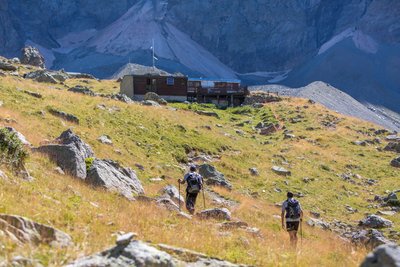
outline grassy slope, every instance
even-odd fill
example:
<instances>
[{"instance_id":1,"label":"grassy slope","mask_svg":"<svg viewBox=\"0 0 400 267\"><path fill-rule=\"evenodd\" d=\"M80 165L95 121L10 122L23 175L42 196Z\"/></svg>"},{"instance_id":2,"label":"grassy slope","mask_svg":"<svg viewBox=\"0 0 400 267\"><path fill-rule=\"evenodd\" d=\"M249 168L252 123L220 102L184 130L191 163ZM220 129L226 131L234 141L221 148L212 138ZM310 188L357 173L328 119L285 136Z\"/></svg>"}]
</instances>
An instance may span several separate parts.
<instances>
[{"instance_id":1,"label":"grassy slope","mask_svg":"<svg viewBox=\"0 0 400 267\"><path fill-rule=\"evenodd\" d=\"M111 245L114 239L112 234L118 231L136 231L142 239L158 243L166 243L196 250L237 262L262 266L286 265L296 263L300 266L354 266L362 260L365 251L351 247L327 232L306 228L306 239L299 255L288 251L287 234L279 230L280 221L273 217L280 211L271 204L284 199L284 193L276 193L274 189L299 191L307 196L301 199L305 209L322 212L324 220L335 218L355 222L363 217L365 212L376 212L367 208L374 193L383 194L385 190L400 188L400 172L388 165L394 154L387 152L378 152L373 146L361 147L352 145L351 141L369 138L358 131L367 131L373 125L341 116L316 105L303 108L308 103L301 99L287 99L280 103L271 104L260 110L247 110L247 114L236 115L234 110L216 111L221 115L220 119L196 115L185 106L177 104L178 110L130 105L102 98L95 98L67 92L62 85L55 86L64 90L55 90L53 85L41 84L13 77L0 78L0 98L5 104L0 109L0 119L13 118L17 123L10 123L0 120L0 124L13 126L20 131L35 145L55 138L69 126L90 144L99 158L112 158L127 166L134 166L136 162L145 166L145 171L137 171L147 193L154 196L162 186L173 182L183 174L182 163L188 150L192 149L222 156L221 160L213 164L233 182L235 190L223 194L241 201L241 205L233 211L233 215L262 230L264 238L254 237L240 230L221 234L213 222L194 221L190 223L150 204L130 203L116 195L93 189L73 178L58 175L53 170L55 165L41 155L33 154L27 165L36 179L33 183L22 182L15 177L12 182L0 181L0 212L22 215L57 227L71 234L77 245L67 250L55 250L42 246L38 248L20 248L8 243L0 251L0 258L19 254L30 255L49 265L59 265L84 254L95 252ZM274 120L274 115L298 136L304 136L308 139L284 140L282 131L266 138L255 134L249 125L242 127L234 126L239 122L249 120L255 125L263 118ZM346 172L348 163L360 167L355 172L364 177L380 180L377 186L353 186L336 175ZM47 112L43 117L38 112L45 110L50 106L77 115L81 121L81 125L74 125L54 117ZM118 84L110 81L103 82L89 81L95 91L116 92ZM282 165L283 158L290 164L286 166L294 174L286 179L271 172L271 165ZM327 116L343 118L336 130L327 129L319 123ZM110 135L114 143L113 147L104 145L95 140L102 134ZM20 88L42 93L44 99L36 99L15 89ZM121 111L112 113L95 108L101 103L109 107L119 107ZM166 177L165 183L152 184L147 179L162 175ZM304 116L303 122L292 124L289 119L300 114ZM257 167L260 171L260 177L250 176L249 167ZM359 213L347 214L345 203L358 209ZM314 182L306 184L301 180L305 177L316 178ZM392 217L398 231L400 218ZM245 136L237 135L236 128L245 131ZM318 129L313 131L306 130L310 125ZM70 86L80 81L66 81ZM256 192L258 198L249 197ZM224 128L218 128L215 124L221 124ZM212 126L210 131L203 126Z\"/></svg>"}]
</instances>

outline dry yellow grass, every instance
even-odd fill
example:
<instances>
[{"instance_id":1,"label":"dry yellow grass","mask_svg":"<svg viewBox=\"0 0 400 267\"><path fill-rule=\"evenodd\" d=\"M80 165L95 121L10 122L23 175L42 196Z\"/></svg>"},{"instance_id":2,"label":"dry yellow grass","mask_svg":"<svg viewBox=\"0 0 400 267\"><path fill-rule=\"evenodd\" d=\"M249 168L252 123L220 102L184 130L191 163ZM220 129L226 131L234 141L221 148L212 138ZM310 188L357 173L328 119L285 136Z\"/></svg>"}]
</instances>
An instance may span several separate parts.
<instances>
[{"instance_id":1,"label":"dry yellow grass","mask_svg":"<svg viewBox=\"0 0 400 267\"><path fill-rule=\"evenodd\" d=\"M139 238L156 243L165 243L195 250L235 262L260 266L357 266L367 252L363 249L356 248L340 239L332 233L305 227L305 237L300 250L296 252L290 251L287 234L280 229L280 220L275 217L281 213L272 203L283 201L285 190L304 192L307 196L301 200L305 210L320 211L325 219L339 218L346 221L355 222L361 218L364 212L374 212L367 208L367 200L374 193L383 194L385 190L400 186L398 181L399 171L386 166L393 155L388 152L379 152L373 147L360 148L352 145L351 141L370 138L360 132L376 126L330 112L319 105L309 105L304 99L287 99L283 102L271 104L259 111L248 114L233 114L230 110L220 111L221 119L199 116L188 110L173 110L126 104L103 98L85 96L65 91L65 87L42 84L13 77L0 78L0 100L4 101L4 107L0 107L0 125L11 125L21 132L36 146L45 141L53 139L69 126L90 144L99 158L112 158L131 168L137 163L144 165L145 171L137 171L148 195L155 196L162 187L168 184L176 184L176 179L183 174L182 163L188 148L200 152L221 156L222 160L212 163L232 181L235 189L231 192L216 188L221 194L239 201L240 205L232 210L233 216L261 230L262 237L254 236L242 230L221 232L215 222L194 220L189 222L154 205L138 202L130 202L114 194L90 187L74 178L59 175L53 171L55 165L41 155L33 154L26 165L36 179L33 183L23 182L14 177L12 182L0 181L0 212L22 215L43 223L52 225L70 234L76 245L66 250L57 250L42 246L38 248L17 247L3 240L7 245L0 250L0 257L10 258L14 255L24 254L40 260L44 265L58 266L84 255L99 251L112 245L117 231L133 231L139 233ZM249 124L241 128L245 133L244 137L236 133L236 123L251 119L255 125L263 116L274 114L297 136L305 135L305 139L284 140L281 132L268 137L255 135ZM348 163L359 166L358 173L364 177L379 180L379 186L365 187L349 184L336 176L346 171ZM50 106L77 115L81 122L78 126L54 117L47 112L43 117L37 112L46 110ZM115 92L117 83L110 81L89 81L95 91ZM271 165L281 165L287 161L289 165L283 165L293 172L293 176L284 178L271 171ZM327 129L320 124L328 115L343 119L335 129ZM44 98L37 100L15 89L20 88L42 93ZM111 135L114 145L110 146L100 144L96 139L103 134ZM118 107L121 111L110 112L96 108L97 104L105 104L107 108ZM303 123L291 124L289 119L299 114L305 117ZM348 214L344 207L347 203L360 210L357 214ZM147 178L166 176L165 181L158 184L151 183ZM255 178L249 174L249 167L258 167L261 175ZM315 182L306 184L301 181L305 177L316 178ZM80 83L79 79L66 82L70 86ZM12 118L17 122L7 122L4 118ZM273 188L280 188L284 193L277 193ZM315 127L315 131L307 131L306 127ZM207 208L214 204L207 199ZM389 218L396 222L400 222L399 218ZM325 170L320 166L327 166L330 170ZM348 190L358 194L347 194ZM211 126L211 131L203 127Z\"/></svg>"}]
</instances>

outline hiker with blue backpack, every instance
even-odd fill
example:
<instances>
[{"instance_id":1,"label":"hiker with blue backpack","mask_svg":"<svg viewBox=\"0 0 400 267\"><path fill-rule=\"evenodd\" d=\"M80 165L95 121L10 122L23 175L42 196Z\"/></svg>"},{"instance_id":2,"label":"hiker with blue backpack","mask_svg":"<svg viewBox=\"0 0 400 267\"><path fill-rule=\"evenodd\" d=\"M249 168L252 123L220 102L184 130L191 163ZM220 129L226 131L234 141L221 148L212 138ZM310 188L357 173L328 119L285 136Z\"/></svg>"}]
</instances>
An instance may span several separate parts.
<instances>
[{"instance_id":1,"label":"hiker with blue backpack","mask_svg":"<svg viewBox=\"0 0 400 267\"><path fill-rule=\"evenodd\" d=\"M179 184L183 184L187 183L186 194L186 207L189 212L189 213L193 215L195 211L195 206L197 197L203 187L203 179L201 175L196 172L196 168L193 164L191 167L190 165L190 171L185 175L183 180L179 178L178 182Z\"/></svg>"},{"instance_id":2,"label":"hiker with blue backpack","mask_svg":"<svg viewBox=\"0 0 400 267\"><path fill-rule=\"evenodd\" d=\"M298 239L297 234L300 224L302 223L303 213L301 206L298 200L294 199L294 194L288 191L287 196L287 200L284 201L282 205L281 222L282 220L282 228L287 230L289 234L291 245L296 248Z\"/></svg>"}]
</instances>

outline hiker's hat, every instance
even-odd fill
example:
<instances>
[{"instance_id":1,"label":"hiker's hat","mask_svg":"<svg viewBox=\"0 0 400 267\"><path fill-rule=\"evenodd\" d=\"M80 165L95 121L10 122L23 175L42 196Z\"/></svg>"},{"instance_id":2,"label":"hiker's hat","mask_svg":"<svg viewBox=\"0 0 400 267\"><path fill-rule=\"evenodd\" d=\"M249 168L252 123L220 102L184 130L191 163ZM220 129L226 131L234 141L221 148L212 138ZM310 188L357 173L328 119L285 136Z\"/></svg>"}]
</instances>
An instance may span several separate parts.
<instances>
[{"instance_id":1,"label":"hiker's hat","mask_svg":"<svg viewBox=\"0 0 400 267\"><path fill-rule=\"evenodd\" d=\"M197 167L195 166L197 165L191 164L189 166L190 171L196 171Z\"/></svg>"}]
</instances>

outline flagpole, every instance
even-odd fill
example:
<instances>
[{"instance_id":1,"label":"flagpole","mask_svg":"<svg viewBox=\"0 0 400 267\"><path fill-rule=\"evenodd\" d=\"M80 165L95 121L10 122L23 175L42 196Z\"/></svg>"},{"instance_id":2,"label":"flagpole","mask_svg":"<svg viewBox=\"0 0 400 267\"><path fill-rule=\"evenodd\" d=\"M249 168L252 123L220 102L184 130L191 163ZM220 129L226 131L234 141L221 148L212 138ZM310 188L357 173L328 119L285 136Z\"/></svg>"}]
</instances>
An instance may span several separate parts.
<instances>
[{"instance_id":1,"label":"flagpole","mask_svg":"<svg viewBox=\"0 0 400 267\"><path fill-rule=\"evenodd\" d=\"M153 68L155 68L155 59L154 44L154 37L152 40L152 54Z\"/></svg>"}]
</instances>

